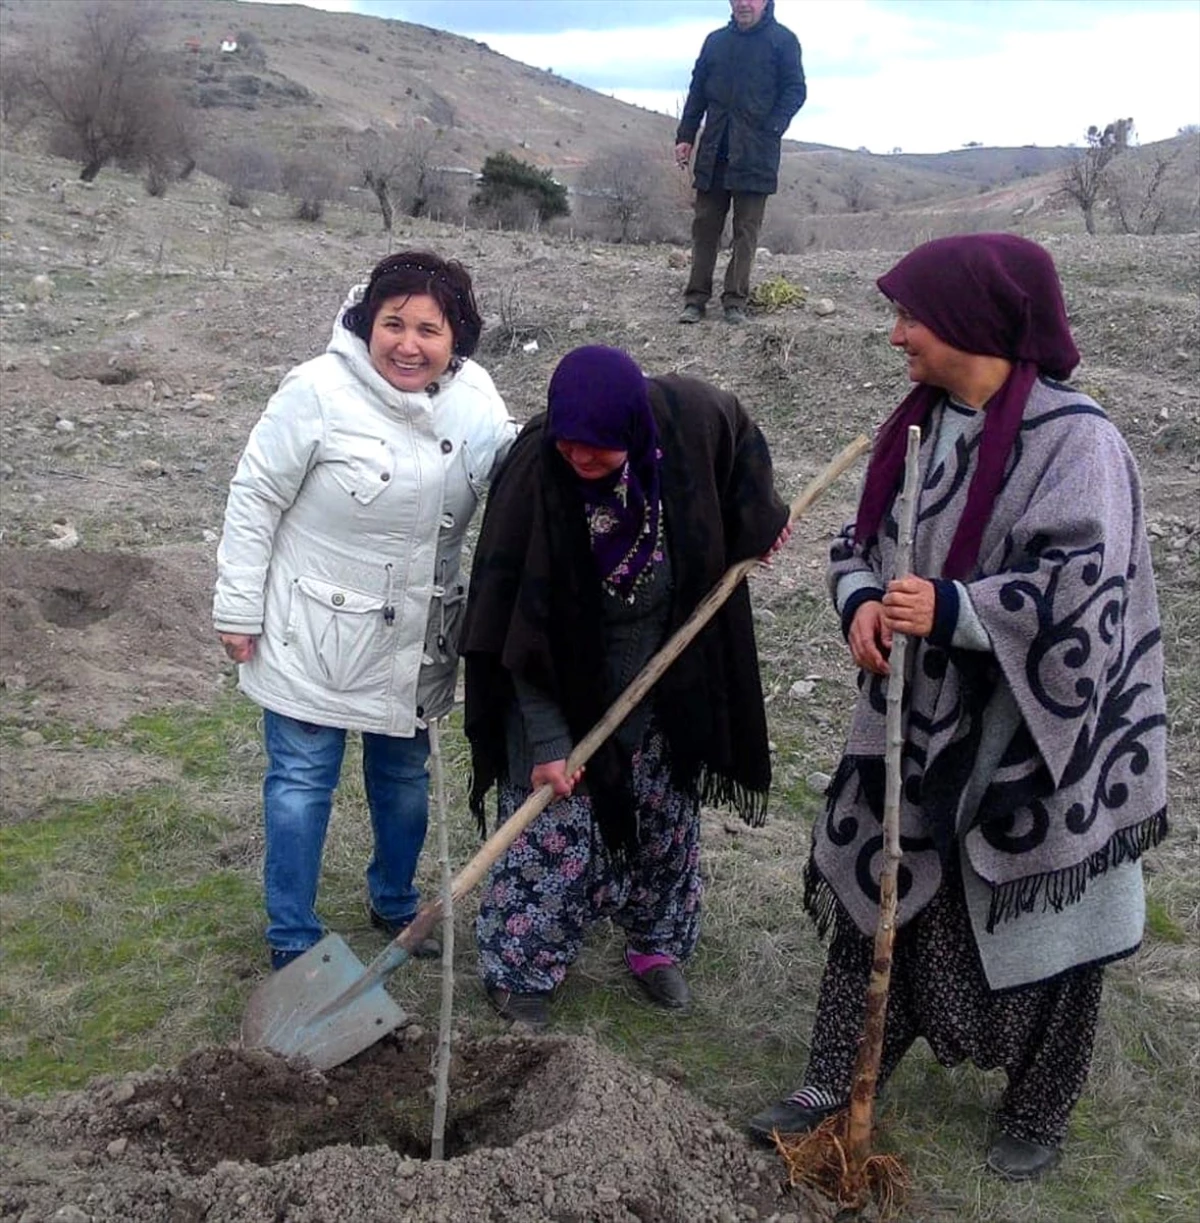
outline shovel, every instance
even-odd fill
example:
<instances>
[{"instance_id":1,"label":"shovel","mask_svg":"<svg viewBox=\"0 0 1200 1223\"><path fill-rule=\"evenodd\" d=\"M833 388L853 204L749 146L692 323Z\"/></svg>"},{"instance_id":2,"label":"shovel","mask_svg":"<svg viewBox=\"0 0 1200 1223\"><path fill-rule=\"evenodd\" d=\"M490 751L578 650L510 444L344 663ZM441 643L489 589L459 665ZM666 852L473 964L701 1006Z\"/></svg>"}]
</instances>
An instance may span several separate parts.
<instances>
[{"instance_id":1,"label":"shovel","mask_svg":"<svg viewBox=\"0 0 1200 1223\"><path fill-rule=\"evenodd\" d=\"M385 990L385 979L410 958L413 949L432 932L442 918L441 896L423 904L410 924L365 967L339 934L328 935L292 962L260 983L251 994L241 1025L242 1046L265 1048L283 1056L303 1058L322 1072L342 1064L405 1023L407 1015ZM760 560L751 557L733 565L569 755L566 773L577 771L626 718ZM555 797L552 786L541 786L486 842L452 882L451 895L454 904L477 885L491 867ZM832 460L789 507L790 526L870 447L867 438L860 435Z\"/></svg>"}]
</instances>

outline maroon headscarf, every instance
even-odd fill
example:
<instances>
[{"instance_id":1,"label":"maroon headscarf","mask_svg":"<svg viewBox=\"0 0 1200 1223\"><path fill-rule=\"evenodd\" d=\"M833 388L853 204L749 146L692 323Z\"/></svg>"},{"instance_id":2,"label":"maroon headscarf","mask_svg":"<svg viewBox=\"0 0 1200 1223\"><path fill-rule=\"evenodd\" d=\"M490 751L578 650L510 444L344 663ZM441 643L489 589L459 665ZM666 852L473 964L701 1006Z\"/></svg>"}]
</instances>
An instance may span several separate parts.
<instances>
[{"instance_id":1,"label":"maroon headscarf","mask_svg":"<svg viewBox=\"0 0 1200 1223\"><path fill-rule=\"evenodd\" d=\"M550 446L560 440L628 453L627 462L612 475L598 480L577 480L587 515L592 550L599 578L625 597L655 555L661 510L658 437L645 377L631 357L619 349L590 345L572 351L560 361L550 381L545 436ZM552 461L565 462L555 453Z\"/></svg>"},{"instance_id":2,"label":"maroon headscarf","mask_svg":"<svg viewBox=\"0 0 1200 1223\"><path fill-rule=\"evenodd\" d=\"M977 467L941 576L966 579L974 572L982 536L1003 480L1006 463L1020 428L1027 397L1040 373L1062 382L1080 361L1067 318L1060 282L1050 253L1029 240L1010 234L975 234L936 239L915 249L876 282L882 292L945 342L967 353L1001 357L1014 363L1008 378L986 405ZM908 426L923 424L944 393L942 389L921 383L911 391L878 431L856 519L855 537L862 544L877 530L901 480Z\"/></svg>"}]
</instances>

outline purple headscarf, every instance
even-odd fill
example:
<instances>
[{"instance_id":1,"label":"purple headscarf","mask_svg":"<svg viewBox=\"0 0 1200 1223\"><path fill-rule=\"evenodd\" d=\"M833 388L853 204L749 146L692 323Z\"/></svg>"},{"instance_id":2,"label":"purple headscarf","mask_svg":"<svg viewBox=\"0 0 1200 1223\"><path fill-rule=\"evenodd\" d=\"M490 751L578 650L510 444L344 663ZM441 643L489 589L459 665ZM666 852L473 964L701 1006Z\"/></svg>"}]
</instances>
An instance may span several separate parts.
<instances>
[{"instance_id":1,"label":"purple headscarf","mask_svg":"<svg viewBox=\"0 0 1200 1223\"><path fill-rule=\"evenodd\" d=\"M974 571L982 535L1004 477L1006 463L1020 427L1029 393L1040 372L1059 382L1067 378L1080 359L1070 331L1061 286L1051 255L1037 244L1011 234L976 234L937 239L916 248L876 282L882 292L947 343L967 353L1000 357L1014 363L1007 380L986 405L977 469L943 569L943 578L967 578ZM855 535L860 544L876 532L901 480L908 426L921 425L942 397L943 389L922 384L915 387L879 429L856 519Z\"/></svg>"},{"instance_id":2,"label":"purple headscarf","mask_svg":"<svg viewBox=\"0 0 1200 1223\"><path fill-rule=\"evenodd\" d=\"M577 479L587 515L593 555L600 578L622 596L628 596L636 580L656 556L661 511L658 437L645 377L630 355L612 347L590 346L573 350L560 361L551 379L548 392L548 417L545 434L548 442L566 441L627 453L627 462L612 475L596 480Z\"/></svg>"}]
</instances>

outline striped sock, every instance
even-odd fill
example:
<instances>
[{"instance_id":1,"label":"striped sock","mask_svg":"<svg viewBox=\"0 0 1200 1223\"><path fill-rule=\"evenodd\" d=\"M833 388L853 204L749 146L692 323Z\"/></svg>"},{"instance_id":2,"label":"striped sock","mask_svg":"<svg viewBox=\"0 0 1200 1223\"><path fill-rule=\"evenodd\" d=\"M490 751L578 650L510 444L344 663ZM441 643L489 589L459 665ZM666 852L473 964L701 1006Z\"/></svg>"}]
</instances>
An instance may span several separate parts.
<instances>
[{"instance_id":1,"label":"striped sock","mask_svg":"<svg viewBox=\"0 0 1200 1223\"><path fill-rule=\"evenodd\" d=\"M806 1108L836 1108L844 1102L837 1094L828 1089L820 1087L807 1086L800 1089L787 1098L787 1103Z\"/></svg>"}]
</instances>

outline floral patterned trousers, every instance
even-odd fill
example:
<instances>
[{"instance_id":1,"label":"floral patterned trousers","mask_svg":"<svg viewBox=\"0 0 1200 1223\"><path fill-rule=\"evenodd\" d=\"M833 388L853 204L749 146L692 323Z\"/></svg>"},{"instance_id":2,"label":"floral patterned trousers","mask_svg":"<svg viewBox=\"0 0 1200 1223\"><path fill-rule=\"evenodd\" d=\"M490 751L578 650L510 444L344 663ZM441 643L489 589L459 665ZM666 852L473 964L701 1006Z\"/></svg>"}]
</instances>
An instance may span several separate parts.
<instances>
[{"instance_id":1,"label":"floral patterned trousers","mask_svg":"<svg viewBox=\"0 0 1200 1223\"><path fill-rule=\"evenodd\" d=\"M703 885L699 865L699 802L672 786L664 736L652 725L632 760L639 847L624 869L618 870L593 826L590 799L580 793L553 803L521 835L488 874L476 926L480 973L485 984L523 993L547 992L560 985L580 949L588 925L608 916L627 932L628 946L637 953L666 954L681 962L691 954L698 939ZM505 782L499 788L500 820L508 819L529 796L530 789Z\"/></svg>"}]
</instances>

